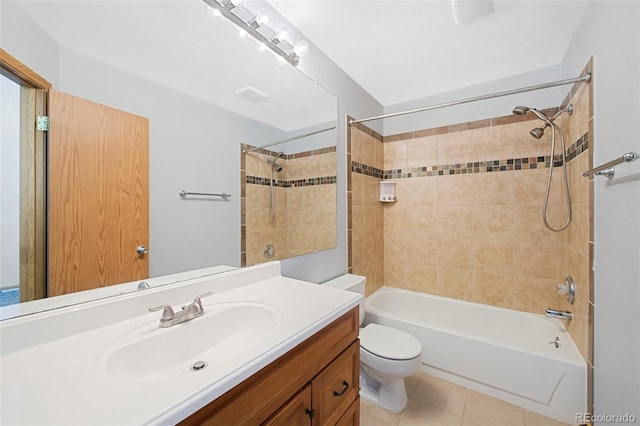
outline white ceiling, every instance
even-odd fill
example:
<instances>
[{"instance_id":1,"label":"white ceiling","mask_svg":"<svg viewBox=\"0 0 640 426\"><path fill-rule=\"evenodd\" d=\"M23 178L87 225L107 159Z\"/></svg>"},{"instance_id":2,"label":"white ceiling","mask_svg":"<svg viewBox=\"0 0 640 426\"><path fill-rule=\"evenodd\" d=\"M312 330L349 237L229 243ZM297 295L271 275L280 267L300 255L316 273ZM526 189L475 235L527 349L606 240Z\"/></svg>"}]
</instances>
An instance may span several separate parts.
<instances>
[{"instance_id":1,"label":"white ceiling","mask_svg":"<svg viewBox=\"0 0 640 426\"><path fill-rule=\"evenodd\" d=\"M59 0L33 1L19 0L18 5L40 25L58 44L90 57L203 100L226 108L288 132L328 123L336 119L336 98L292 66L276 66L274 55L268 51L260 51L252 37L240 38L234 25L222 18L213 18L208 13L209 8L202 0L122 1L103 0L95 1L67 1ZM248 86L252 87L270 96L266 101L250 102L234 93Z\"/></svg>"},{"instance_id":2,"label":"white ceiling","mask_svg":"<svg viewBox=\"0 0 640 426\"><path fill-rule=\"evenodd\" d=\"M455 25L450 0L269 0L272 6L359 84L384 106L388 106L552 66L559 64L584 10L585 1L535 0L496 0L494 13L465 25ZM99 1L21 0L17 3L61 45L202 99L218 104L289 132L329 121L335 116L335 98L290 66L276 67L270 52L258 52L252 39L238 39L231 24L218 18L213 23L202 0L124 1ZM252 86L270 96L268 101L251 104L233 93L247 86Z\"/></svg>"},{"instance_id":3,"label":"white ceiling","mask_svg":"<svg viewBox=\"0 0 640 426\"><path fill-rule=\"evenodd\" d=\"M450 0L416 0L412 1L384 0L269 0L273 7L303 33L319 48L384 106L417 99L556 65L561 62L576 27L584 11L585 1L537 0L533 1L511 0L495 0L495 12L465 25L455 25Z\"/></svg>"}]
</instances>

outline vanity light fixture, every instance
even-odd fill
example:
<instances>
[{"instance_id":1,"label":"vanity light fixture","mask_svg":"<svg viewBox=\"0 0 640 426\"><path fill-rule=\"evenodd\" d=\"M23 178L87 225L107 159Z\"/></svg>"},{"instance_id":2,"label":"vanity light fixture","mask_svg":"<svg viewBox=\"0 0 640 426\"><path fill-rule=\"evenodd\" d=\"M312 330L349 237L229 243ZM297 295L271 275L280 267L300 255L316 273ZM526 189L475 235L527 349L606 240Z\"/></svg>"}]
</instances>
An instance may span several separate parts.
<instances>
[{"instance_id":1,"label":"vanity light fixture","mask_svg":"<svg viewBox=\"0 0 640 426\"><path fill-rule=\"evenodd\" d=\"M258 41L260 45L269 49L280 58L294 66L299 65L299 58L308 52L308 43L302 40L295 45L290 41L288 34L288 30L282 29L277 31L270 27L271 21L269 14L262 10L258 13L254 13L248 9L242 0L203 0L207 5L235 24L243 31L252 36Z\"/></svg>"}]
</instances>

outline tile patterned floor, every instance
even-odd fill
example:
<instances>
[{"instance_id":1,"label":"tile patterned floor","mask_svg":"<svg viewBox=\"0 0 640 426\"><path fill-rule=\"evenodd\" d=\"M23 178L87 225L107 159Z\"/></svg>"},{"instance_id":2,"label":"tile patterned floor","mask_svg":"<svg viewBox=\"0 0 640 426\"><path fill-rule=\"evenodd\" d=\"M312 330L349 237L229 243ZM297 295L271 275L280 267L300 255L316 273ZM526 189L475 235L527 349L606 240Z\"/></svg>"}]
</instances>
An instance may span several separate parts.
<instances>
[{"instance_id":1,"label":"tile patterned floor","mask_svg":"<svg viewBox=\"0 0 640 426\"><path fill-rule=\"evenodd\" d=\"M402 413L394 414L366 401L361 400L361 426L406 426L410 425L421 426L558 426L565 424L491 397L431 376L422 372L418 372L406 380L409 402L407 407Z\"/></svg>"}]
</instances>

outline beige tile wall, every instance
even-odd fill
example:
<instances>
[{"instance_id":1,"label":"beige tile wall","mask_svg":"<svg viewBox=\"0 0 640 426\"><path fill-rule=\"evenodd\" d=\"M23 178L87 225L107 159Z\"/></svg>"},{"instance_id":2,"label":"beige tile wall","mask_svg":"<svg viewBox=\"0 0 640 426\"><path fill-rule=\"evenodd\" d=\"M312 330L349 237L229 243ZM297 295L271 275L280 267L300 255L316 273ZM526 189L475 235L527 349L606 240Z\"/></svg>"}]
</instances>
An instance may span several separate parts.
<instances>
[{"instance_id":1,"label":"beige tile wall","mask_svg":"<svg viewBox=\"0 0 640 426\"><path fill-rule=\"evenodd\" d=\"M569 305L564 299L562 308L573 312L574 318L568 325L569 332L586 360L593 366L592 340L593 330L593 278L591 273L593 253L593 181L583 177L582 173L592 167L592 141L588 141L590 148L568 163L568 170L572 205L573 219L565 233L562 277L572 276L576 284L576 301L574 305ZM569 129L570 137L576 138L588 131L590 135L594 135L591 128L593 112L591 104L590 85L583 85L572 97L571 101L575 109L574 114L563 121L563 126Z\"/></svg>"},{"instance_id":2,"label":"beige tile wall","mask_svg":"<svg viewBox=\"0 0 640 426\"><path fill-rule=\"evenodd\" d=\"M270 186L255 184L246 184L245 216L246 260L245 267L268 261L280 259L287 257L288 251L288 218L286 212L288 201L287 188L279 187L274 187L275 207L274 220L270 216ZM272 167L267 163L268 155L252 152L245 155L246 167L246 175L270 179ZM285 159L281 159L277 162L283 166L282 172L273 174L274 179L281 180L288 180L288 169ZM275 255L271 259L264 257L264 247L271 243L275 248Z\"/></svg>"},{"instance_id":3,"label":"beige tile wall","mask_svg":"<svg viewBox=\"0 0 640 426\"><path fill-rule=\"evenodd\" d=\"M384 254L383 229L383 210L379 198L379 178L357 173L351 173L349 188L350 206L349 219L350 245L349 249L351 261L349 265L351 273L367 276L367 295L372 293L383 285L383 258ZM377 138L355 127L351 127L349 148L351 160L356 162L365 164L382 170L384 154L381 138Z\"/></svg>"},{"instance_id":4,"label":"beige tile wall","mask_svg":"<svg viewBox=\"0 0 640 426\"><path fill-rule=\"evenodd\" d=\"M377 198L379 179L358 173L351 173L351 229L352 271L368 277L368 293L383 285L408 289L518 310L543 314L547 307L571 310L577 315L568 328L584 357L588 360L589 336L590 265L589 260L590 201L588 180L580 175L590 164L590 151L586 150L567 164L574 217L569 228L561 232L552 232L545 228L542 219L542 208L549 168L479 173L416 177L393 179L397 185L397 203L380 203ZM401 169L408 172L419 167L550 155L551 133L548 129L541 141L531 137L528 131L540 124L537 120L517 121L506 117L486 123L506 123L487 127L467 126L468 130L424 136L429 132L418 132L384 138L384 144L362 129L351 128L351 160L388 171ZM572 116L564 115L559 123L565 131L567 148L588 130L590 109L587 89L582 89L570 99L576 109ZM555 227L561 227L567 216L562 179L561 168L555 168L548 205L548 222ZM570 307L555 286L571 274L578 285L578 302ZM558 136L555 154L561 153Z\"/></svg>"},{"instance_id":5,"label":"beige tile wall","mask_svg":"<svg viewBox=\"0 0 640 426\"><path fill-rule=\"evenodd\" d=\"M251 184L247 183L245 187L244 211L245 267L272 260L277 260L336 246L336 183L317 185L301 185L289 187L274 187L275 207L274 219L270 215L270 187L266 185ZM336 157L335 151L311 155L299 155L277 160L283 170L273 174L275 180L291 182L297 180L335 176ZM246 175L271 179L271 166L267 162L269 155L253 152L245 155ZM275 249L275 256L267 259L264 255L264 247L271 243Z\"/></svg>"},{"instance_id":6,"label":"beige tile wall","mask_svg":"<svg viewBox=\"0 0 640 426\"><path fill-rule=\"evenodd\" d=\"M546 230L541 222L541 205L545 187L547 169L535 169L397 179L398 203L384 205L384 284L498 306L540 313L548 306L560 305L554 281L562 270L562 236ZM384 143L385 170L528 157L550 154L540 150L540 146L549 147L549 140L544 144L523 139L533 125L531 120L519 123L502 125ZM554 182L552 198L560 200L559 182ZM553 203L551 211L554 219L560 213Z\"/></svg>"},{"instance_id":7,"label":"beige tile wall","mask_svg":"<svg viewBox=\"0 0 640 426\"><path fill-rule=\"evenodd\" d=\"M298 255L316 250L323 250L336 246L336 184L325 184L325 185L288 188L287 223L287 257Z\"/></svg>"}]
</instances>

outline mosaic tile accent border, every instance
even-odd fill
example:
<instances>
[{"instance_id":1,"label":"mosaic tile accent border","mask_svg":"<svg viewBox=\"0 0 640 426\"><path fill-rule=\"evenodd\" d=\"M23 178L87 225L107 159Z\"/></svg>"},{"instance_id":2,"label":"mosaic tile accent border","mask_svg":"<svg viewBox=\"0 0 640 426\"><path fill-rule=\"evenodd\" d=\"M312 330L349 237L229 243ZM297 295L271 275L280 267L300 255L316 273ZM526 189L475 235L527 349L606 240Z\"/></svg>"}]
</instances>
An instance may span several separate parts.
<instances>
[{"instance_id":1,"label":"mosaic tile accent border","mask_svg":"<svg viewBox=\"0 0 640 426\"><path fill-rule=\"evenodd\" d=\"M567 162L569 162L575 158L583 152L589 148L589 133L587 132L582 136L574 143L567 148L566 153Z\"/></svg>"},{"instance_id":2,"label":"mosaic tile accent border","mask_svg":"<svg viewBox=\"0 0 640 426\"><path fill-rule=\"evenodd\" d=\"M383 170L361 163L352 161L351 166L351 170L357 173L382 179L385 172Z\"/></svg>"},{"instance_id":3,"label":"mosaic tile accent border","mask_svg":"<svg viewBox=\"0 0 640 426\"><path fill-rule=\"evenodd\" d=\"M273 186L278 187L290 188L297 187L302 187L323 185L336 183L336 176L326 176L328 177L323 177L300 179L290 181L273 179ZM253 176L246 176L246 184L251 184L267 186L271 185L271 179Z\"/></svg>"},{"instance_id":4,"label":"mosaic tile accent border","mask_svg":"<svg viewBox=\"0 0 640 426\"><path fill-rule=\"evenodd\" d=\"M385 180L392 179L463 174L535 169L542 168L549 168L551 164L551 156L538 156L536 157L531 157L473 162L442 165L429 166L407 169L396 169L383 171L357 162L352 162L351 171ZM589 148L589 134L587 132L568 148L566 150L565 155L568 163ZM562 159L561 155L556 155L553 160L555 168L562 165Z\"/></svg>"}]
</instances>

